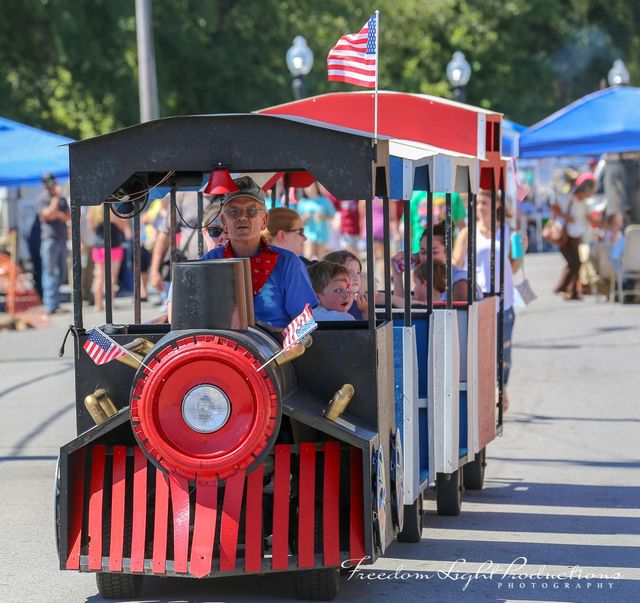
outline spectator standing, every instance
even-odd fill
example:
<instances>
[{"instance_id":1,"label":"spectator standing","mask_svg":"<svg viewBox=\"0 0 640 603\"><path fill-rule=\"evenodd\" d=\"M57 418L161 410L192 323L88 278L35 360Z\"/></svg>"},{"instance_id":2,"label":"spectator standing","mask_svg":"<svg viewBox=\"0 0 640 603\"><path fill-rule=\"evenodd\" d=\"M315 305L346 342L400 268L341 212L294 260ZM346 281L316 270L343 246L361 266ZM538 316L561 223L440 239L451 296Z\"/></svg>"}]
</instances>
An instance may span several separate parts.
<instances>
[{"instance_id":1,"label":"spectator standing","mask_svg":"<svg viewBox=\"0 0 640 603\"><path fill-rule=\"evenodd\" d=\"M564 221L567 236L565 241L558 247L567 264L554 291L563 294L565 300L582 300L581 286L579 278L581 263L579 247L583 237L587 232L589 227L588 216L588 208L586 201L596 190L596 181L593 173L587 172L579 175L575 182L572 196L564 208L557 205L552 206L552 211Z\"/></svg>"},{"instance_id":2,"label":"spectator standing","mask_svg":"<svg viewBox=\"0 0 640 603\"><path fill-rule=\"evenodd\" d=\"M55 177L48 173L43 175L42 179L45 191L38 204L39 216L41 231L41 242L40 253L42 265L42 278L43 302L49 314L53 314L60 311L60 287L66 275L68 230L67 225L71 218L68 202L62 194L62 190Z\"/></svg>"},{"instance_id":3,"label":"spectator standing","mask_svg":"<svg viewBox=\"0 0 640 603\"><path fill-rule=\"evenodd\" d=\"M102 311L104 304L105 268L106 253L105 248L104 214L102 205L90 207L88 218L89 225L94 231L93 249L91 253L94 265L93 274L93 285L92 289L95 308ZM111 285L112 295L115 299L116 287L121 266L125 256L124 243L125 239L131 235L131 230L127 221L112 214L110 221L111 256Z\"/></svg>"},{"instance_id":4,"label":"spectator standing","mask_svg":"<svg viewBox=\"0 0 640 603\"><path fill-rule=\"evenodd\" d=\"M305 245L305 256L310 259L315 259L323 256L330 238L330 222L333 218L335 214L335 210L334 206L326 196L321 195L317 184L315 183L304 189L304 196L298 201L297 210L302 217L305 233L308 239Z\"/></svg>"}]
</instances>

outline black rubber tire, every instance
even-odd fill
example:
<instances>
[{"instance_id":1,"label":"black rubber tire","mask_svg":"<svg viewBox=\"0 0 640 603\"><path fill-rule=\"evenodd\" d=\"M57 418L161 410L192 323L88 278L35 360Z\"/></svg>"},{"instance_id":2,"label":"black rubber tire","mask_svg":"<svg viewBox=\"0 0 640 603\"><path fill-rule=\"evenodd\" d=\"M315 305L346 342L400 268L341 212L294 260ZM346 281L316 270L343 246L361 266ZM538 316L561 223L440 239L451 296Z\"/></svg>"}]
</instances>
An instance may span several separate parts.
<instances>
[{"instance_id":1,"label":"black rubber tire","mask_svg":"<svg viewBox=\"0 0 640 603\"><path fill-rule=\"evenodd\" d=\"M412 505L404 505L404 516L403 529L398 533L397 538L398 542L411 543L417 543L421 541L422 537L422 532L424 524L423 501L423 495L422 492Z\"/></svg>"},{"instance_id":2,"label":"black rubber tire","mask_svg":"<svg viewBox=\"0 0 640 603\"><path fill-rule=\"evenodd\" d=\"M138 597L142 589L143 575L112 573L106 573L98 572L96 576L97 587L100 595L106 599L129 599Z\"/></svg>"},{"instance_id":3,"label":"black rubber tire","mask_svg":"<svg viewBox=\"0 0 640 603\"><path fill-rule=\"evenodd\" d=\"M336 568L323 569L295 572L295 592L297 597L301 599L319 601L331 601L335 599L338 593L340 584L340 571Z\"/></svg>"},{"instance_id":4,"label":"black rubber tire","mask_svg":"<svg viewBox=\"0 0 640 603\"><path fill-rule=\"evenodd\" d=\"M436 481L436 494L437 510L439 515L448 516L455 516L460 515L462 499L461 493L462 483L462 468L460 468L448 476L445 474L438 474Z\"/></svg>"},{"instance_id":5,"label":"black rubber tire","mask_svg":"<svg viewBox=\"0 0 640 603\"><path fill-rule=\"evenodd\" d=\"M474 460L464 466L463 476L464 488L471 490L481 490L483 487L486 462L486 449L483 449L476 454Z\"/></svg>"}]
</instances>

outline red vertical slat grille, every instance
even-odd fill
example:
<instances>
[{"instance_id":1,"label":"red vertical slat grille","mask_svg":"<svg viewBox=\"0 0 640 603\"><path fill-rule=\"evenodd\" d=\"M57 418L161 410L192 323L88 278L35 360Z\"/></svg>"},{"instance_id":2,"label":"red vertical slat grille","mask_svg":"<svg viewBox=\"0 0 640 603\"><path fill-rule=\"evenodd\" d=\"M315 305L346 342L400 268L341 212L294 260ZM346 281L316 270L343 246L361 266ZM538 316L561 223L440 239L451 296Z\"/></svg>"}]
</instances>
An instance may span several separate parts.
<instances>
[{"instance_id":1,"label":"red vertical slat grille","mask_svg":"<svg viewBox=\"0 0 640 603\"><path fill-rule=\"evenodd\" d=\"M190 573L197 577L203 577L211 573L214 544L217 513L217 504L218 482L215 478L207 481L201 480L196 481L196 495L194 525L191 555Z\"/></svg>"},{"instance_id":2,"label":"red vertical slat grille","mask_svg":"<svg viewBox=\"0 0 640 603\"><path fill-rule=\"evenodd\" d=\"M313 568L315 564L314 536L315 528L315 479L316 447L315 443L301 443L299 448L300 452L299 459L299 485L298 532L298 567Z\"/></svg>"},{"instance_id":3,"label":"red vertical slat grille","mask_svg":"<svg viewBox=\"0 0 640 603\"><path fill-rule=\"evenodd\" d=\"M340 564L339 520L340 514L340 442L327 442L324 446L325 459L324 463L323 490L323 563L328 566Z\"/></svg>"},{"instance_id":4,"label":"red vertical slat grille","mask_svg":"<svg viewBox=\"0 0 640 603\"><path fill-rule=\"evenodd\" d=\"M166 571L167 547L168 517L169 495L169 480L168 475L156 468L156 486L154 516L154 534L152 558L152 571L156 574L164 574Z\"/></svg>"},{"instance_id":5,"label":"red vertical slat grille","mask_svg":"<svg viewBox=\"0 0 640 603\"><path fill-rule=\"evenodd\" d=\"M70 570L78 570L80 566L80 555L82 531L83 509L84 480L85 464L85 453L86 449L82 448L70 456L68 460L68 474L70 498L68 509L68 550L66 562L66 568ZM66 526L61 526L62 530Z\"/></svg>"},{"instance_id":6,"label":"red vertical slat grille","mask_svg":"<svg viewBox=\"0 0 640 603\"><path fill-rule=\"evenodd\" d=\"M131 572L142 572L144 568L145 540L147 511L147 458L139 447L134 447L134 454L133 497L133 514L132 533L131 556Z\"/></svg>"},{"instance_id":7,"label":"red vertical slat grille","mask_svg":"<svg viewBox=\"0 0 640 603\"><path fill-rule=\"evenodd\" d=\"M187 565L190 527L189 488L188 481L184 478L172 475L169 479L170 483L171 501L173 516L174 566L175 573L187 573L188 569Z\"/></svg>"},{"instance_id":8,"label":"red vertical slat grille","mask_svg":"<svg viewBox=\"0 0 640 603\"><path fill-rule=\"evenodd\" d=\"M272 569L282 570L288 568L289 505L290 493L290 454L291 446L284 444L275 445L274 503L273 508L273 528L272 551Z\"/></svg>"},{"instance_id":9,"label":"red vertical slat grille","mask_svg":"<svg viewBox=\"0 0 640 603\"><path fill-rule=\"evenodd\" d=\"M262 551L263 537L262 531L263 525L262 511L263 507L263 489L264 465L258 465L247 477L247 491L245 511L245 571L250 572L260 572L262 567L263 549Z\"/></svg>"},{"instance_id":10,"label":"red vertical slat grille","mask_svg":"<svg viewBox=\"0 0 640 603\"><path fill-rule=\"evenodd\" d=\"M221 572L237 572L237 557L244 557L240 567L247 572L257 573L265 570L265 554L273 570L340 566L341 559L365 557L362 450L352 448L346 451L339 441L320 443L303 442L298 446L277 444L270 461L257 467L249 474L237 473L225 481L210 480L193 482L167 474L151 465L139 447L94 445L69 456L68 513L66 568L101 571L105 554L110 572L150 572L165 575L169 569L179 574L203 577ZM345 533L341 544L341 521L348 524L348 543ZM341 497L341 479L347 487ZM92 460L85 470L85 457ZM270 549L265 537L271 535ZM322 558L316 556L322 550Z\"/></svg>"},{"instance_id":11,"label":"red vertical slat grille","mask_svg":"<svg viewBox=\"0 0 640 603\"><path fill-rule=\"evenodd\" d=\"M245 472L241 471L228 478L225 484L225 491L221 522L220 547L220 571L231 571L235 570L237 551L237 546L245 478Z\"/></svg>"},{"instance_id":12,"label":"red vertical slat grille","mask_svg":"<svg viewBox=\"0 0 640 603\"><path fill-rule=\"evenodd\" d=\"M112 475L111 508L110 544L109 551L109 571L116 572L122 571L125 517L126 466L126 462L127 450L125 446L114 446L113 450Z\"/></svg>"},{"instance_id":13,"label":"red vertical slat grille","mask_svg":"<svg viewBox=\"0 0 640 603\"><path fill-rule=\"evenodd\" d=\"M102 567L102 530L103 522L102 518L103 510L104 482L106 451L105 445L96 445L92 447L92 461L89 506L88 531L89 540L88 551L88 568L91 570L100 570Z\"/></svg>"},{"instance_id":14,"label":"red vertical slat grille","mask_svg":"<svg viewBox=\"0 0 640 603\"><path fill-rule=\"evenodd\" d=\"M364 535L364 505L363 482L362 455L362 451L351 447L350 456L351 481L350 522L349 555L351 559L361 559L365 556Z\"/></svg>"}]
</instances>

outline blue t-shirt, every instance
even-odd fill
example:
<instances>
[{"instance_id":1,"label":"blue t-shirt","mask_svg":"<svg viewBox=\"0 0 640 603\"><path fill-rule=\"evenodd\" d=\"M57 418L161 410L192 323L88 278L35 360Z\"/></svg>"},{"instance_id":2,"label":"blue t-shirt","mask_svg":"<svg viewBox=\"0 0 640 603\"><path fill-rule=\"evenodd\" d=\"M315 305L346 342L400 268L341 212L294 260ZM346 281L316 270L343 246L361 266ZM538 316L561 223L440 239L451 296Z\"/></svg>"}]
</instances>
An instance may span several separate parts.
<instances>
[{"instance_id":1,"label":"blue t-shirt","mask_svg":"<svg viewBox=\"0 0 640 603\"><path fill-rule=\"evenodd\" d=\"M332 218L335 214L335 208L332 202L327 198L323 196L312 198L301 198L296 207L297 212L301 215L304 221L306 215L309 214L309 219L304 222L305 233L308 239L315 243L328 243L330 234L330 226L327 217Z\"/></svg>"},{"instance_id":2,"label":"blue t-shirt","mask_svg":"<svg viewBox=\"0 0 640 603\"><path fill-rule=\"evenodd\" d=\"M350 313L336 310L329 310L319 305L313 309L313 316L316 321L345 321L356 320Z\"/></svg>"},{"instance_id":3,"label":"blue t-shirt","mask_svg":"<svg viewBox=\"0 0 640 603\"><path fill-rule=\"evenodd\" d=\"M258 294L254 296L254 309L256 320L275 327L284 328L304 310L306 304L310 304L312 308L317 305L318 301L314 292L305 266L297 256L287 250L274 246L269 247L278 254L276 264L268 279ZM203 255L200 259L205 260L223 258L224 246L219 246Z\"/></svg>"}]
</instances>

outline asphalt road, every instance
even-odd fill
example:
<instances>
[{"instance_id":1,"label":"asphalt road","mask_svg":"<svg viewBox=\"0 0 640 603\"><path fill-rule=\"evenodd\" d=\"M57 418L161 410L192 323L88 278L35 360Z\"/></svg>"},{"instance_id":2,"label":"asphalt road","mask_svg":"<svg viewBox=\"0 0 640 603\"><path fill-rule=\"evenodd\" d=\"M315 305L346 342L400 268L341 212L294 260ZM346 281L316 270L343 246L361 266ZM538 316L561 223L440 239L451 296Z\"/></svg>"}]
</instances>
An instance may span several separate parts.
<instances>
[{"instance_id":1,"label":"asphalt road","mask_svg":"<svg viewBox=\"0 0 640 603\"><path fill-rule=\"evenodd\" d=\"M465 495L461 517L437 517L430 499L422 543L413 545L394 544L369 576L369 570L344 577L338 601L640 601L640 454L638 450L639 411L640 306L561 301L549 293L562 263L556 253L528 257L527 273L540 299L517 313L509 412L506 417L504 435L490 446L485 490ZM70 316L56 315L50 328L38 331L0 332L0 504L1 512L0 569L0 601L100 601L93 575L59 572L53 533L53 475L59 446L74 438L73 369L71 348L61 360L56 354ZM292 585L285 575L202 581L154 578L146 580L142 601L292 601ZM131 314L122 308L115 316Z\"/></svg>"}]
</instances>

